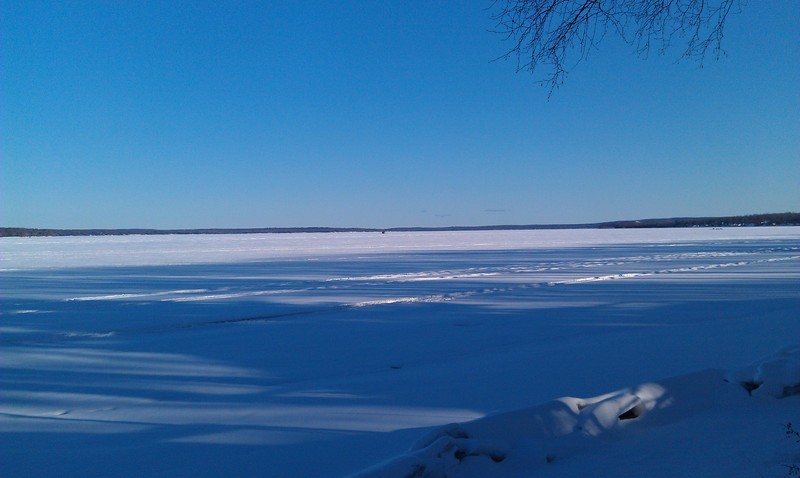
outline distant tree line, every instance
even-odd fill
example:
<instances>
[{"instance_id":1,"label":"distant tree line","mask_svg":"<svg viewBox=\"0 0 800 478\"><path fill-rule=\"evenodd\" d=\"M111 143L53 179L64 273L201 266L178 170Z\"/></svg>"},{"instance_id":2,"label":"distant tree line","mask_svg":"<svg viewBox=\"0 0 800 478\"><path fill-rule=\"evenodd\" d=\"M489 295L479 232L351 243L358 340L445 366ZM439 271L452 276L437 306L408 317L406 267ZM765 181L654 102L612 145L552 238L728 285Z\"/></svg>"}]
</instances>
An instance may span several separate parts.
<instances>
[{"instance_id":1,"label":"distant tree line","mask_svg":"<svg viewBox=\"0 0 800 478\"><path fill-rule=\"evenodd\" d=\"M637 221L618 221L600 224L599 228L674 228L697 227L747 227L770 226L800 226L800 213L782 213L758 214L739 216L692 218L679 218L653 219Z\"/></svg>"},{"instance_id":2,"label":"distant tree line","mask_svg":"<svg viewBox=\"0 0 800 478\"><path fill-rule=\"evenodd\" d=\"M581 224L500 225L478 226L423 227L403 227L383 229L371 228L300 227L280 228L249 228L175 229L47 229L0 227L0 237L75 236L120 235L162 235L285 233L373 232L473 231L492 230L578 229L639 228L729 227L788 226L800 226L800 213L787 212L783 213L757 214L740 216L688 218L669 218L636 220Z\"/></svg>"}]
</instances>

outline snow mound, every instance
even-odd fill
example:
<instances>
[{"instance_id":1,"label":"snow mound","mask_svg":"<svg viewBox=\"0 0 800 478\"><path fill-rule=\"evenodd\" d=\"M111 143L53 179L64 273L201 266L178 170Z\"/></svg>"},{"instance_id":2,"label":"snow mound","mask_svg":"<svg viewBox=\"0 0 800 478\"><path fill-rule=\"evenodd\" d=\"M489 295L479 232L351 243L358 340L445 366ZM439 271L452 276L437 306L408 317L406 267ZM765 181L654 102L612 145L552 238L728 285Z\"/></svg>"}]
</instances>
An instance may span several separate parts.
<instances>
[{"instance_id":1,"label":"snow mound","mask_svg":"<svg viewBox=\"0 0 800 478\"><path fill-rule=\"evenodd\" d=\"M730 382L739 384L753 396L768 396L780 399L800 394L800 345L794 345L783 349L775 354L747 367L732 371L725 379Z\"/></svg>"},{"instance_id":2,"label":"snow mound","mask_svg":"<svg viewBox=\"0 0 800 478\"><path fill-rule=\"evenodd\" d=\"M724 407L733 400L749 400L742 387L751 395L771 399L779 399L800 393L800 345L787 348L748 367L729 371L713 369L667 379L590 398L565 397L533 407L488 416L469 422L439 427L413 445L406 454L361 472L355 477L418 478L499 476L529 476L534 469L580 454L602 444L618 442L630 436L689 419L710 409Z\"/></svg>"}]
</instances>

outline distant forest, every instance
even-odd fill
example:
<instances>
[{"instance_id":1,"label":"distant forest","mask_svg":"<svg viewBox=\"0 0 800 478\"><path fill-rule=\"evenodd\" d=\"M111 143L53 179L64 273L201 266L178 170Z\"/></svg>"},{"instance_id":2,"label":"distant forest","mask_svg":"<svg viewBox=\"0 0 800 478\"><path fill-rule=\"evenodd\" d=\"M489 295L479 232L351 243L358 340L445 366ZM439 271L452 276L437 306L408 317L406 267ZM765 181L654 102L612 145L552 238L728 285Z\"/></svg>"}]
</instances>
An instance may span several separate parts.
<instances>
[{"instance_id":1,"label":"distant forest","mask_svg":"<svg viewBox=\"0 0 800 478\"><path fill-rule=\"evenodd\" d=\"M503 225L478 226L422 227L401 227L384 229L372 228L299 227L287 228L222 228L200 229L47 229L0 227L0 237L69 236L128 235L211 234L293 233L365 232L462 231L505 230L570 229L651 228L721 227L795 226L800 226L800 213L786 212L722 217L668 218L618 221L584 224Z\"/></svg>"}]
</instances>

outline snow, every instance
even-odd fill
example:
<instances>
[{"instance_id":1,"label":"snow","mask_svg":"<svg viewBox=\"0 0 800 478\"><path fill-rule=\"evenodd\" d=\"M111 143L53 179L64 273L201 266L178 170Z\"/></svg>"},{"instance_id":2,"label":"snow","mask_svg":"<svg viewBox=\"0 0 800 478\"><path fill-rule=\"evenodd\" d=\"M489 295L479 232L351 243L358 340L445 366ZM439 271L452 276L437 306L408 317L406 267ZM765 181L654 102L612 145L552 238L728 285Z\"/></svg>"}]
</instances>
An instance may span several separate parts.
<instances>
[{"instance_id":1,"label":"snow","mask_svg":"<svg viewBox=\"0 0 800 478\"><path fill-rule=\"evenodd\" d=\"M773 407L772 403L748 403L742 383L751 383L751 370L756 370L757 383L764 383L753 392L760 392L778 399L800 394L800 347L795 345L744 370L731 372L736 376L747 377L745 382L730 383L721 370L708 370L685 376L675 377L655 383L647 383L592 398L564 397L539 406L489 416L462 424L450 424L439 428L414 445L409 452L388 462L358 474L362 477L526 476L551 473L558 476L561 471L554 463L563 460L575 461L587 449L592 449L605 442L615 443L617 450L628 445L625 441L638 438L650 428L663 428L677 422L694 421L699 414L714 413L713 408L719 408L731 421L727 426L739 424L734 418L740 413L747 413L754 407ZM717 472L724 476L746 476L714 455L713 444L703 442L702 449L705 460L717 466ZM743 445L748 443L750 431L719 429L720 433L740 435ZM681 466L673 469L667 476L692 476L693 472ZM648 470L632 472L622 469L610 473L615 476L651 474ZM672 457L662 457L654 465L664 468ZM582 474L598 471L596 460ZM692 436L676 435L671 440L692 440ZM785 414L787 407L777 406Z\"/></svg>"},{"instance_id":2,"label":"snow","mask_svg":"<svg viewBox=\"0 0 800 478\"><path fill-rule=\"evenodd\" d=\"M149 236L1 239L0 244L0 451L4 476L447 476L451 477L578 476L788 476L786 465L800 462L800 449L784 435L786 423L800 424L800 230L796 228L738 228L721 230L586 230L366 234L360 233L220 236Z\"/></svg>"},{"instance_id":3,"label":"snow","mask_svg":"<svg viewBox=\"0 0 800 478\"><path fill-rule=\"evenodd\" d=\"M0 258L0 271L17 269L107 266L131 266L257 261L286 258L303 258L310 260L333 256L345 257L379 253L397 253L421 251L477 251L537 248L557 248L599 246L630 243L650 245L697 241L757 240L763 236L765 228L738 227L721 230L698 228L653 229L555 230L521 231L432 232L350 233L324 233L205 235L147 235L2 238L3 254ZM796 239L796 227L773 227L768 235L776 239Z\"/></svg>"}]
</instances>

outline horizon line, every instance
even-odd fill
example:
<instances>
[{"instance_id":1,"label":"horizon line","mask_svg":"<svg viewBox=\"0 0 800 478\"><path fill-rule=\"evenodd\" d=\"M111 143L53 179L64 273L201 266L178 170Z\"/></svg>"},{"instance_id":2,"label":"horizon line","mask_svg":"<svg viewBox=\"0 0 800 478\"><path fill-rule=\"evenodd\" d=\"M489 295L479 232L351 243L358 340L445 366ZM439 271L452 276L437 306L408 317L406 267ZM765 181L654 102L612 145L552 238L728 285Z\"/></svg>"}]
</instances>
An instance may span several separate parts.
<instances>
[{"instance_id":1,"label":"horizon line","mask_svg":"<svg viewBox=\"0 0 800 478\"><path fill-rule=\"evenodd\" d=\"M429 226L405 226L381 228L369 227L300 226L292 227L226 227L161 229L157 228L50 228L0 227L0 237L99 235L137 235L202 234L288 233L369 232L414 232L504 230L531 230L609 228L657 228L680 227L732 227L755 226L800 226L800 213L793 212L723 216L678 217L622 220L582 223L516 224Z\"/></svg>"}]
</instances>

